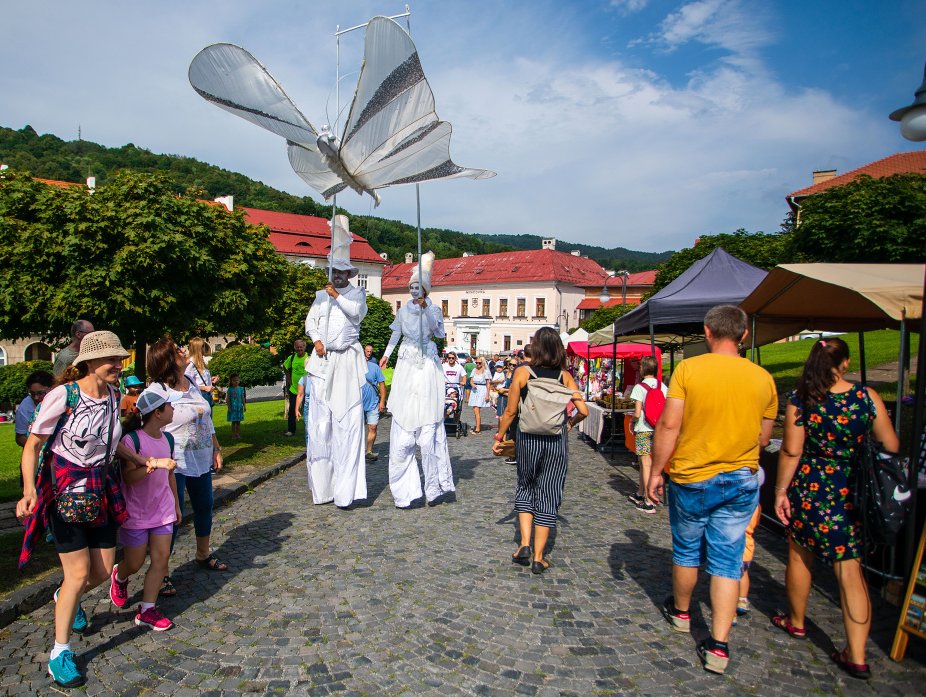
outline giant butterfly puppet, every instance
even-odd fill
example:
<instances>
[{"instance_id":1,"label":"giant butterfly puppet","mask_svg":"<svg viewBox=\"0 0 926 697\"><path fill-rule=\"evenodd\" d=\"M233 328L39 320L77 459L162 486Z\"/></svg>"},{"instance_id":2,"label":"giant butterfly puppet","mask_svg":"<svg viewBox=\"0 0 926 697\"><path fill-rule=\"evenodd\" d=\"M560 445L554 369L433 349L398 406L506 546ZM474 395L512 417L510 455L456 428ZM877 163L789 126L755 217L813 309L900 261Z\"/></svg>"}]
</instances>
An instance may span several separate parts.
<instances>
[{"instance_id":1,"label":"giant butterfly puppet","mask_svg":"<svg viewBox=\"0 0 926 697\"><path fill-rule=\"evenodd\" d=\"M340 139L326 127L319 131L307 120L267 70L246 49L224 43L209 46L196 55L189 68L190 85L206 100L286 139L290 163L297 174L327 200L347 188L372 196L378 206L377 189L403 184L462 177L481 179L496 176L492 171L459 167L449 158L450 124L436 117L434 98L423 72L416 49L408 33L389 17L374 17L367 25L364 58L354 98Z\"/></svg>"}]
</instances>

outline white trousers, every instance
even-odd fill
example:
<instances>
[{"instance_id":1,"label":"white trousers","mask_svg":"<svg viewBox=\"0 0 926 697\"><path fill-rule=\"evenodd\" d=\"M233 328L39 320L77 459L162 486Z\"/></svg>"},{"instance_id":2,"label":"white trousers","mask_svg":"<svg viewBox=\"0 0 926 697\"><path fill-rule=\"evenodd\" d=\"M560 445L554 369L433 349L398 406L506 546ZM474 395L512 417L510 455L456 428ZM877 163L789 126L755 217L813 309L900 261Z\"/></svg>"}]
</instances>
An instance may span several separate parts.
<instances>
[{"instance_id":1,"label":"white trousers","mask_svg":"<svg viewBox=\"0 0 926 697\"><path fill-rule=\"evenodd\" d=\"M324 380L310 375L309 409L306 426L308 483L315 505L332 502L341 507L349 506L353 501L367 498L367 489L365 475L365 428L362 404L358 403L349 409L340 421L335 419L323 399Z\"/></svg>"},{"instance_id":2,"label":"white trousers","mask_svg":"<svg viewBox=\"0 0 926 697\"><path fill-rule=\"evenodd\" d=\"M428 501L432 501L442 494L455 491L445 429L442 422L426 425L413 431L406 431L393 418L390 435L389 477L391 491L396 507L406 508L416 499L422 496L421 484L415 454L416 446L420 448L425 482L425 495Z\"/></svg>"}]
</instances>

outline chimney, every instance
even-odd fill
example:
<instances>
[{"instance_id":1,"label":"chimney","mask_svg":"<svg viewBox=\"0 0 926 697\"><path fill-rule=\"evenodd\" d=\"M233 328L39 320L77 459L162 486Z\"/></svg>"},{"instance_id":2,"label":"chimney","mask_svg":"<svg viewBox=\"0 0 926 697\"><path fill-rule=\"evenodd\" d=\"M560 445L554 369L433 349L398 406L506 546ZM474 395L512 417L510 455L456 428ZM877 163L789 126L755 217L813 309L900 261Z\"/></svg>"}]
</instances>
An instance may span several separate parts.
<instances>
[{"instance_id":1,"label":"chimney","mask_svg":"<svg viewBox=\"0 0 926 697\"><path fill-rule=\"evenodd\" d=\"M220 203L226 207L229 212L233 212L234 203L233 202L233 195L228 195L226 196L218 197L214 199L214 201Z\"/></svg>"},{"instance_id":2,"label":"chimney","mask_svg":"<svg viewBox=\"0 0 926 697\"><path fill-rule=\"evenodd\" d=\"M547 239L542 239L542 249L546 249L555 250L556 248L556 238L549 238Z\"/></svg>"},{"instance_id":3,"label":"chimney","mask_svg":"<svg viewBox=\"0 0 926 697\"><path fill-rule=\"evenodd\" d=\"M86 182L87 188L91 191L95 190L96 179L92 176L88 176L90 177L87 177Z\"/></svg>"},{"instance_id":4,"label":"chimney","mask_svg":"<svg viewBox=\"0 0 926 697\"><path fill-rule=\"evenodd\" d=\"M572 256L580 257L582 255L581 254L580 250L573 250L570 252Z\"/></svg>"},{"instance_id":5,"label":"chimney","mask_svg":"<svg viewBox=\"0 0 926 697\"><path fill-rule=\"evenodd\" d=\"M405 263L412 263L413 261L413 254L411 253L406 253L405 256Z\"/></svg>"},{"instance_id":6,"label":"chimney","mask_svg":"<svg viewBox=\"0 0 926 697\"><path fill-rule=\"evenodd\" d=\"M384 252L380 252L380 257L384 260L388 261L388 253Z\"/></svg>"},{"instance_id":7,"label":"chimney","mask_svg":"<svg viewBox=\"0 0 926 697\"><path fill-rule=\"evenodd\" d=\"M464 251L462 255L463 257L464 258L469 257L474 255L472 252Z\"/></svg>"},{"instance_id":8,"label":"chimney","mask_svg":"<svg viewBox=\"0 0 926 697\"><path fill-rule=\"evenodd\" d=\"M815 185L827 181L836 177L837 175L837 170L833 169L834 170L821 170L813 171L812 175L813 177L813 184Z\"/></svg>"}]
</instances>

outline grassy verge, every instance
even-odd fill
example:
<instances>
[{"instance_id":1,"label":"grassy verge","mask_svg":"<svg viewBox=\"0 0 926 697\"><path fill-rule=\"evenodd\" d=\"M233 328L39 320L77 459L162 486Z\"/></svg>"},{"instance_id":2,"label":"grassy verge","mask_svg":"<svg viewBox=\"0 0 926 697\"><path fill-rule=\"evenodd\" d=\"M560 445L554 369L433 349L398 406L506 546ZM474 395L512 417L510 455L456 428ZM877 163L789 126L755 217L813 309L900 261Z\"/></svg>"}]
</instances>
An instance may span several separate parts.
<instances>
[{"instance_id":1,"label":"grassy verge","mask_svg":"<svg viewBox=\"0 0 926 697\"><path fill-rule=\"evenodd\" d=\"M53 545L40 540L34 549L33 555L29 563L21 573L17 568L19 555L23 538L23 532L16 532L0 534L0 598L27 584L37 580L59 569L58 556Z\"/></svg>"}]
</instances>

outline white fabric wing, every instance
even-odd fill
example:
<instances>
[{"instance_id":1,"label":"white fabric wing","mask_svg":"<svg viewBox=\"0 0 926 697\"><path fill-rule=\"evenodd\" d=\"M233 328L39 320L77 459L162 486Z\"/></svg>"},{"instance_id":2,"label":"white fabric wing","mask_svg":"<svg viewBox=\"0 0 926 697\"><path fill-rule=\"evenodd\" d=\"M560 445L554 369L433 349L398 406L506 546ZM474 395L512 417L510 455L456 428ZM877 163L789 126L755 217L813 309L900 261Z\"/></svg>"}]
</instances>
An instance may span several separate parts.
<instances>
[{"instance_id":1,"label":"white fabric wing","mask_svg":"<svg viewBox=\"0 0 926 697\"><path fill-rule=\"evenodd\" d=\"M449 151L451 124L439 120L435 112L434 97L424 75L415 46L408 34L394 21L385 17L375 17L367 26L364 62L340 147L340 157L348 172L366 188L371 189L435 179L463 177L478 179L492 177L496 174L487 170L462 168L451 161Z\"/></svg>"}]
</instances>

